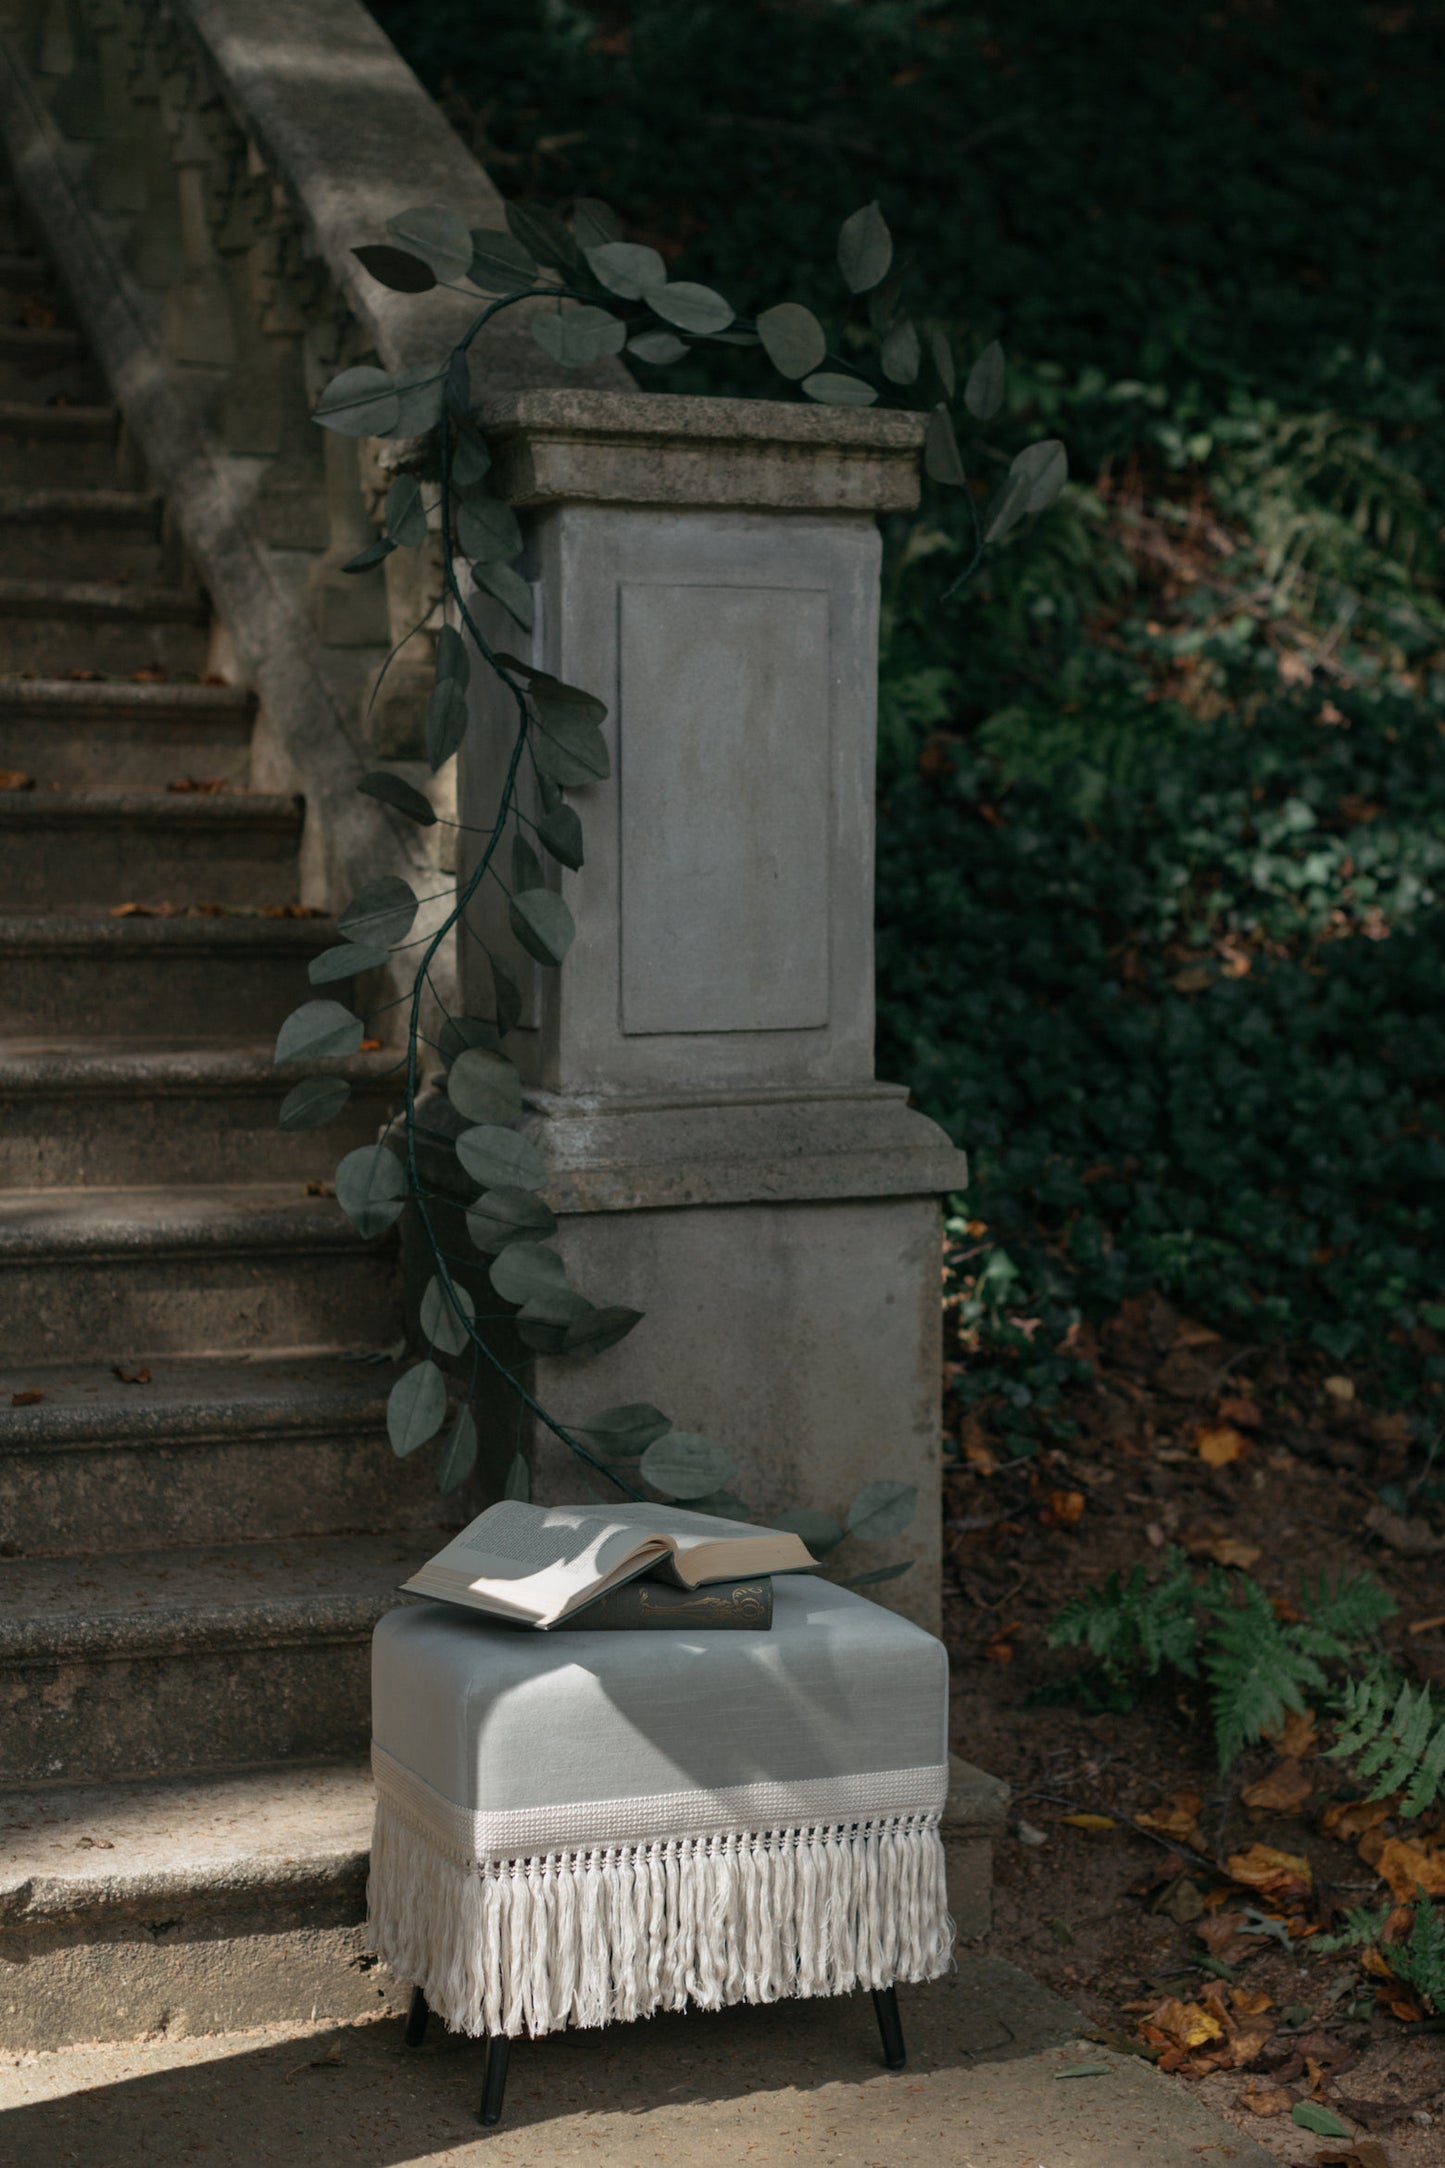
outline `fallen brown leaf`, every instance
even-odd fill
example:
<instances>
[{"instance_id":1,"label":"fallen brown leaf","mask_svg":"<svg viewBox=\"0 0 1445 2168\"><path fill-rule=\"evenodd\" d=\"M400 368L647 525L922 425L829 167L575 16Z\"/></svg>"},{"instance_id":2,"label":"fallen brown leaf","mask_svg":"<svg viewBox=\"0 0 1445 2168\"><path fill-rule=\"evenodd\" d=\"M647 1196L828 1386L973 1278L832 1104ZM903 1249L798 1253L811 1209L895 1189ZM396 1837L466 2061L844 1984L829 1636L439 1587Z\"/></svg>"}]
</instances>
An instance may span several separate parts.
<instances>
[{"instance_id":1,"label":"fallen brown leaf","mask_svg":"<svg viewBox=\"0 0 1445 2168\"><path fill-rule=\"evenodd\" d=\"M1445 1626L1445 1614L1438 1614L1408 1623L1406 1631L1412 1636L1418 1636Z\"/></svg>"},{"instance_id":2,"label":"fallen brown leaf","mask_svg":"<svg viewBox=\"0 0 1445 2168\"><path fill-rule=\"evenodd\" d=\"M1223 1467L1245 1456L1249 1449L1249 1441L1242 1431L1232 1426L1224 1426L1200 1428L1194 1435L1194 1449L1201 1459L1214 1468Z\"/></svg>"},{"instance_id":3,"label":"fallen brown leaf","mask_svg":"<svg viewBox=\"0 0 1445 2168\"><path fill-rule=\"evenodd\" d=\"M1282 2088L1248 2086L1239 2097L1239 2105L1255 2116L1266 2118L1289 2112L1293 2104L1292 2095Z\"/></svg>"},{"instance_id":4,"label":"fallen brown leaf","mask_svg":"<svg viewBox=\"0 0 1445 2168\"><path fill-rule=\"evenodd\" d=\"M1385 1880L1398 1901L1405 1902L1413 1898L1417 1889L1432 1897L1445 1895L1445 1852L1426 1850L1401 1838L1391 1837L1386 1841L1374 1863L1377 1871Z\"/></svg>"},{"instance_id":5,"label":"fallen brown leaf","mask_svg":"<svg viewBox=\"0 0 1445 2168\"><path fill-rule=\"evenodd\" d=\"M1369 1508L1364 1516L1364 1524L1391 1549L1404 1556L1428 1555L1445 1549L1445 1536L1438 1535L1424 1520L1407 1518L1378 1503Z\"/></svg>"},{"instance_id":6,"label":"fallen brown leaf","mask_svg":"<svg viewBox=\"0 0 1445 2168\"><path fill-rule=\"evenodd\" d=\"M1017 1620L998 1629L982 1651L985 1660L1001 1664L1011 1663L1014 1654L1011 1637L1021 1630L1022 1622Z\"/></svg>"},{"instance_id":7,"label":"fallen brown leaf","mask_svg":"<svg viewBox=\"0 0 1445 2168\"><path fill-rule=\"evenodd\" d=\"M1197 1825L1197 1819L1203 1795L1192 1791L1181 1791L1171 1795L1166 1804L1136 1814L1133 1818L1137 1826L1185 1844L1198 1851L1204 1851L1206 1847Z\"/></svg>"},{"instance_id":8,"label":"fallen brown leaf","mask_svg":"<svg viewBox=\"0 0 1445 2168\"><path fill-rule=\"evenodd\" d=\"M1077 1490L1055 1490L1050 1493L1038 1516L1045 1527L1075 1528L1082 1517L1085 1507L1085 1494Z\"/></svg>"},{"instance_id":9,"label":"fallen brown leaf","mask_svg":"<svg viewBox=\"0 0 1445 2168\"><path fill-rule=\"evenodd\" d=\"M1273 2007L1271 1997L1263 1991L1251 1991L1232 1985L1229 1990L1229 2001L1234 2009L1244 2015L1258 2015Z\"/></svg>"},{"instance_id":10,"label":"fallen brown leaf","mask_svg":"<svg viewBox=\"0 0 1445 2168\"><path fill-rule=\"evenodd\" d=\"M1200 1538L1187 1546L1192 1555L1208 1556L1221 1566L1248 1571L1262 1555L1261 1547L1235 1537L1225 1536Z\"/></svg>"},{"instance_id":11,"label":"fallen brown leaf","mask_svg":"<svg viewBox=\"0 0 1445 2168\"><path fill-rule=\"evenodd\" d=\"M1348 2142L1338 2141L1331 2147L1315 2155L1313 2168L1392 2168L1385 2147L1378 2141L1367 2137Z\"/></svg>"},{"instance_id":12,"label":"fallen brown leaf","mask_svg":"<svg viewBox=\"0 0 1445 2168\"><path fill-rule=\"evenodd\" d=\"M373 1052L380 1051L382 1047L382 1041L378 1038L364 1038L360 1043L359 1052Z\"/></svg>"},{"instance_id":13,"label":"fallen brown leaf","mask_svg":"<svg viewBox=\"0 0 1445 2168\"><path fill-rule=\"evenodd\" d=\"M1279 1903L1304 1899L1312 1889L1312 1872L1307 1859L1261 1844L1256 1844L1244 1852L1233 1855L1225 1862L1225 1871L1231 1879Z\"/></svg>"},{"instance_id":14,"label":"fallen brown leaf","mask_svg":"<svg viewBox=\"0 0 1445 2168\"><path fill-rule=\"evenodd\" d=\"M1337 1375L1324 1378L1323 1389L1326 1395L1341 1405L1348 1405L1354 1402L1356 1395L1354 1384L1349 1378Z\"/></svg>"},{"instance_id":15,"label":"fallen brown leaf","mask_svg":"<svg viewBox=\"0 0 1445 2168\"><path fill-rule=\"evenodd\" d=\"M1259 1427L1262 1421L1262 1413L1257 1403L1247 1397L1229 1396L1221 1399L1217 1412L1222 1421L1248 1429Z\"/></svg>"},{"instance_id":16,"label":"fallen brown leaf","mask_svg":"<svg viewBox=\"0 0 1445 2168\"><path fill-rule=\"evenodd\" d=\"M131 1372L118 1363L112 1366L113 1375L122 1382L129 1384L147 1384L151 1382L151 1373L148 1367L142 1367Z\"/></svg>"},{"instance_id":17,"label":"fallen brown leaf","mask_svg":"<svg viewBox=\"0 0 1445 2168\"><path fill-rule=\"evenodd\" d=\"M36 1388L27 1388L12 1394L11 1405L18 1407L35 1405L43 1402L45 1395L42 1389Z\"/></svg>"},{"instance_id":18,"label":"fallen brown leaf","mask_svg":"<svg viewBox=\"0 0 1445 2168\"><path fill-rule=\"evenodd\" d=\"M1312 1710L1305 1711L1289 1710L1277 1732L1266 1734L1272 1744L1282 1755L1300 1758L1313 1752L1317 1744L1317 1734L1314 1727Z\"/></svg>"},{"instance_id":19,"label":"fallen brown leaf","mask_svg":"<svg viewBox=\"0 0 1445 2168\"><path fill-rule=\"evenodd\" d=\"M222 794L233 790L237 787L226 778L179 777L166 785L167 792L175 794Z\"/></svg>"},{"instance_id":20,"label":"fallen brown leaf","mask_svg":"<svg viewBox=\"0 0 1445 2168\"><path fill-rule=\"evenodd\" d=\"M1180 1347L1202 1346L1221 1343L1222 1335L1198 1322L1181 1318L1174 1335L1174 1345Z\"/></svg>"},{"instance_id":21,"label":"fallen brown leaf","mask_svg":"<svg viewBox=\"0 0 1445 2168\"><path fill-rule=\"evenodd\" d=\"M0 792L22 792L32 790L36 787L34 777L18 769L0 769Z\"/></svg>"},{"instance_id":22,"label":"fallen brown leaf","mask_svg":"<svg viewBox=\"0 0 1445 2168\"><path fill-rule=\"evenodd\" d=\"M1314 1781L1297 1758L1286 1757L1261 1779L1243 1788L1240 1795L1243 1804L1253 1812L1294 1815L1304 1806L1315 1788Z\"/></svg>"},{"instance_id":23,"label":"fallen brown leaf","mask_svg":"<svg viewBox=\"0 0 1445 2168\"><path fill-rule=\"evenodd\" d=\"M1087 1812L1065 1814L1058 1819L1065 1825L1089 1832L1098 1833L1112 1830L1118 1826L1114 1818L1107 1815Z\"/></svg>"},{"instance_id":24,"label":"fallen brown leaf","mask_svg":"<svg viewBox=\"0 0 1445 2168\"><path fill-rule=\"evenodd\" d=\"M1197 2002L1183 2002L1175 1998L1166 1998L1151 2009L1147 2019L1140 2029L1147 2038L1156 2036L1168 2046L1191 2049L1224 2036L1224 2028L1218 2017Z\"/></svg>"},{"instance_id":25,"label":"fallen brown leaf","mask_svg":"<svg viewBox=\"0 0 1445 2168\"><path fill-rule=\"evenodd\" d=\"M1392 1809L1388 1800L1361 1800L1333 1802L1325 1809L1320 1821L1321 1833L1348 1844L1375 1827L1390 1816Z\"/></svg>"}]
</instances>

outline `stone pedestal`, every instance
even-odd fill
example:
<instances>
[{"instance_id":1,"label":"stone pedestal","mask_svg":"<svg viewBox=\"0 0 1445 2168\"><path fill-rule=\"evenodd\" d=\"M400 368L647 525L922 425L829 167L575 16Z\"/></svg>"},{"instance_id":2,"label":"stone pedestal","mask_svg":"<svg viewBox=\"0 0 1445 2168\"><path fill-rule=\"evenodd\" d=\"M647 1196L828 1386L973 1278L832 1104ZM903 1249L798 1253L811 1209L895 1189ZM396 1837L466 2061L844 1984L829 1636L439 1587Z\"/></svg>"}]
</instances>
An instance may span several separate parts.
<instances>
[{"instance_id":1,"label":"stone pedestal","mask_svg":"<svg viewBox=\"0 0 1445 2168\"><path fill-rule=\"evenodd\" d=\"M570 794L583 821L588 861L578 873L555 870L579 930L561 974L537 972L511 941L502 890L489 881L473 907L461 967L465 1008L491 1012L489 946L516 963L528 1005L507 1046L528 1084L527 1130L544 1154L570 1281L595 1301L635 1305L646 1319L623 1343L591 1360L536 1358L537 1397L564 1419L640 1398L727 1445L740 1463L736 1487L761 1514L803 1504L841 1513L861 1485L884 1477L918 1484L919 1513L905 1537L836 1555L853 1572L909 1555L914 1569L879 1594L927 1625L936 1623L939 1595L938 1483L940 1194L963 1183L964 1157L873 1070L873 844L879 541L874 516L915 502L921 422L910 416L789 405L580 392L531 392L487 409L497 485L522 516L537 617L531 637L488 615L487 638L606 701L612 778ZM494 802L514 720L490 673L478 666L460 776L461 819L478 823ZM567 1449L523 1429L539 1497L576 1495L586 1482Z\"/></svg>"}]
</instances>

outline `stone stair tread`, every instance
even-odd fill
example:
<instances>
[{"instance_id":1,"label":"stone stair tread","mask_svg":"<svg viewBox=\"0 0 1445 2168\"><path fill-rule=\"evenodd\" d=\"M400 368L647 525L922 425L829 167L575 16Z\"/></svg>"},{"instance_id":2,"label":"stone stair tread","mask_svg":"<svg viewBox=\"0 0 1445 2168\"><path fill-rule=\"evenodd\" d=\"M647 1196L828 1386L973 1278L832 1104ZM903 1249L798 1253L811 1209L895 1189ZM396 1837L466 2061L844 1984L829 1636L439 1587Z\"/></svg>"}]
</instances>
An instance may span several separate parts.
<instances>
[{"instance_id":1,"label":"stone stair tread","mask_svg":"<svg viewBox=\"0 0 1445 2168\"><path fill-rule=\"evenodd\" d=\"M234 685L210 685L177 680L135 682L126 678L73 679L0 675L0 711L40 716L57 712L101 719L178 712L197 717L250 717L255 711L256 697L248 688Z\"/></svg>"},{"instance_id":2,"label":"stone stair tread","mask_svg":"<svg viewBox=\"0 0 1445 2168\"><path fill-rule=\"evenodd\" d=\"M279 1541L11 1560L0 1566L0 1663L114 1661L165 1655L191 1657L204 1652L366 1638L379 1617L396 1604L399 1585L437 1547L394 1535L292 1537Z\"/></svg>"},{"instance_id":3,"label":"stone stair tread","mask_svg":"<svg viewBox=\"0 0 1445 2168\"><path fill-rule=\"evenodd\" d=\"M0 435L23 435L29 437L102 439L115 435L119 424L119 410L113 405L74 403L48 404L0 399Z\"/></svg>"},{"instance_id":4,"label":"stone stair tread","mask_svg":"<svg viewBox=\"0 0 1445 2168\"><path fill-rule=\"evenodd\" d=\"M14 326L0 325L0 357L45 356L56 358L77 358L85 351L83 339L77 331L63 327Z\"/></svg>"},{"instance_id":5,"label":"stone stair tread","mask_svg":"<svg viewBox=\"0 0 1445 2168\"><path fill-rule=\"evenodd\" d=\"M369 1849L374 1795L368 1765L357 1763L299 1763L226 1775L208 1775L138 1783L63 1785L36 1791L0 1792L0 1927L22 1928L185 1905L188 1910L227 1909L277 1897L362 1893Z\"/></svg>"},{"instance_id":6,"label":"stone stair tread","mask_svg":"<svg viewBox=\"0 0 1445 2168\"><path fill-rule=\"evenodd\" d=\"M0 792L0 826L30 827L93 820L101 824L142 821L147 825L228 830L238 827L263 827L299 833L304 815L303 801L294 794L268 793L233 784L224 791L171 790L163 786L93 784L78 787L52 786L36 791Z\"/></svg>"},{"instance_id":7,"label":"stone stair tread","mask_svg":"<svg viewBox=\"0 0 1445 2168\"><path fill-rule=\"evenodd\" d=\"M0 1455L7 1451L67 1450L82 1445L199 1441L243 1431L300 1436L346 1422L368 1430L380 1426L392 1366L346 1359L330 1349L278 1356L241 1353L152 1358L148 1385L141 1387L118 1379L115 1367L95 1361L0 1369ZM16 1397L37 1393L43 1398L16 1406Z\"/></svg>"},{"instance_id":8,"label":"stone stair tread","mask_svg":"<svg viewBox=\"0 0 1445 2168\"><path fill-rule=\"evenodd\" d=\"M205 599L198 591L139 583L37 580L0 577L0 615L111 621L148 621L202 624L207 614Z\"/></svg>"},{"instance_id":9,"label":"stone stair tread","mask_svg":"<svg viewBox=\"0 0 1445 2168\"><path fill-rule=\"evenodd\" d=\"M52 282L53 273L46 258L34 250L0 250L0 289L29 291Z\"/></svg>"},{"instance_id":10,"label":"stone stair tread","mask_svg":"<svg viewBox=\"0 0 1445 2168\"><path fill-rule=\"evenodd\" d=\"M158 910L119 917L100 905L68 912L0 913L0 955L21 952L195 952L270 953L295 956L299 961L338 940L331 920L322 917L281 915L261 909L188 907L169 916ZM306 991L298 984L298 1001Z\"/></svg>"},{"instance_id":11,"label":"stone stair tread","mask_svg":"<svg viewBox=\"0 0 1445 2168\"><path fill-rule=\"evenodd\" d=\"M310 1251L368 1247L331 1199L306 1195L304 1184L268 1184L117 1189L83 1188L0 1192L0 1265L13 1265L33 1258L65 1256L132 1258L143 1251L169 1256L299 1249Z\"/></svg>"},{"instance_id":12,"label":"stone stair tread","mask_svg":"<svg viewBox=\"0 0 1445 2168\"><path fill-rule=\"evenodd\" d=\"M154 492L101 487L0 487L0 520L26 523L87 521L107 527L137 527L150 531L159 523L163 499Z\"/></svg>"},{"instance_id":13,"label":"stone stair tread","mask_svg":"<svg viewBox=\"0 0 1445 2168\"><path fill-rule=\"evenodd\" d=\"M0 1040L0 1097L16 1091L45 1091L71 1088L157 1091L266 1085L280 1093L285 1082L274 1062L271 1044L219 1044L202 1040L138 1044L130 1039L83 1036ZM316 1065L323 1073L345 1077L356 1087L381 1083L394 1074L401 1050L385 1047L377 1052L330 1060Z\"/></svg>"}]
</instances>

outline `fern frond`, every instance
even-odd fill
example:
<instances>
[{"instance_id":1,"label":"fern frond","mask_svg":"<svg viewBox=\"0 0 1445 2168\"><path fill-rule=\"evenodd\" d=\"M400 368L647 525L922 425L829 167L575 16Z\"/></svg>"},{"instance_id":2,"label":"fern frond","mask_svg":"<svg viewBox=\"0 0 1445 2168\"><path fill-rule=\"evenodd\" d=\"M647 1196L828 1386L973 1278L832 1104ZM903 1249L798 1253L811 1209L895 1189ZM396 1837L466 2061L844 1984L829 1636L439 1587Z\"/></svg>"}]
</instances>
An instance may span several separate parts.
<instances>
[{"instance_id":1,"label":"fern frond","mask_svg":"<svg viewBox=\"0 0 1445 2168\"><path fill-rule=\"evenodd\" d=\"M1084 1647L1112 1677L1141 1668L1154 1678L1166 1663L1192 1676L1195 1670L1196 1625L1192 1574L1181 1552L1170 1552L1163 1576L1151 1588L1142 1565L1134 1567L1126 1583L1114 1571L1101 1589L1091 1587L1063 1607L1051 1623L1046 1634L1051 1646Z\"/></svg>"},{"instance_id":2,"label":"fern frond","mask_svg":"<svg viewBox=\"0 0 1445 2168\"><path fill-rule=\"evenodd\" d=\"M1242 1578L1239 1585L1240 1604L1220 1611L1205 1662L1214 1692L1215 1733L1221 1766L1227 1766L1244 1746L1281 1724L1288 1710L1304 1712L1306 1688L1317 1692L1325 1686L1325 1676L1311 1651L1301 1645L1296 1630L1282 1627L1264 1590L1249 1578Z\"/></svg>"},{"instance_id":3,"label":"fern frond","mask_svg":"<svg viewBox=\"0 0 1445 2168\"><path fill-rule=\"evenodd\" d=\"M1334 1652L1344 1657L1398 1612L1398 1606L1375 1577L1367 1572L1350 1575L1341 1572L1333 1582L1323 1573L1313 1585L1306 1578L1301 1585L1301 1604L1312 1627L1338 1644Z\"/></svg>"},{"instance_id":4,"label":"fern frond","mask_svg":"<svg viewBox=\"0 0 1445 2168\"><path fill-rule=\"evenodd\" d=\"M1445 1716L1437 1717L1429 1685L1414 1689L1406 1681L1394 1692L1394 1682L1379 1677L1346 1682L1342 1733L1328 1752L1332 1758L1355 1759L1355 1774L1362 1780L1376 1778L1370 1798L1379 1799L1404 1788L1402 1815L1413 1818L1428 1809L1445 1789Z\"/></svg>"},{"instance_id":5,"label":"fern frond","mask_svg":"<svg viewBox=\"0 0 1445 2168\"><path fill-rule=\"evenodd\" d=\"M1352 1948L1377 1945L1381 1940L1392 1909L1389 1902L1377 1908L1355 1906L1347 1909L1343 1927L1334 1935L1321 1935L1311 1939L1309 1947L1311 1955L1326 1955Z\"/></svg>"},{"instance_id":6,"label":"fern frond","mask_svg":"<svg viewBox=\"0 0 1445 2168\"><path fill-rule=\"evenodd\" d=\"M1445 1923L1427 1896L1417 1897L1411 1934L1404 1945L1391 1946L1387 1959L1395 1975L1415 1989L1436 2013L1445 2015Z\"/></svg>"}]
</instances>

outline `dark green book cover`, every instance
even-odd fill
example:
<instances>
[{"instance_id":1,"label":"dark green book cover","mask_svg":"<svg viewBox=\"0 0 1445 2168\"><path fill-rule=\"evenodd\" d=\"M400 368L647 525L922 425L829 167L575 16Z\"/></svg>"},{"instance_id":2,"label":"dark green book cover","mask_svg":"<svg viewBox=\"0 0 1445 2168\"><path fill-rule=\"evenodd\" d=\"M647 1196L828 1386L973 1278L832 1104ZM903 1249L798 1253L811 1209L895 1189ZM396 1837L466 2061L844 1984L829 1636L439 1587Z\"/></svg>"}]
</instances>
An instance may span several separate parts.
<instances>
[{"instance_id":1,"label":"dark green book cover","mask_svg":"<svg viewBox=\"0 0 1445 2168\"><path fill-rule=\"evenodd\" d=\"M771 1577L711 1583L691 1590L643 1577L626 1582L563 1619L556 1630L766 1630L771 1627L773 1603Z\"/></svg>"}]
</instances>

